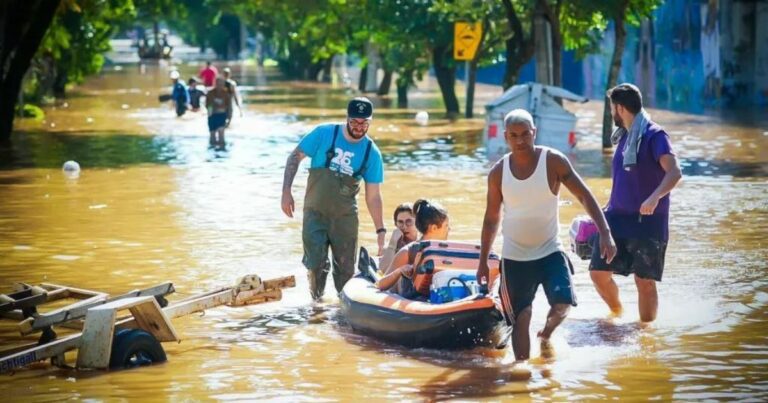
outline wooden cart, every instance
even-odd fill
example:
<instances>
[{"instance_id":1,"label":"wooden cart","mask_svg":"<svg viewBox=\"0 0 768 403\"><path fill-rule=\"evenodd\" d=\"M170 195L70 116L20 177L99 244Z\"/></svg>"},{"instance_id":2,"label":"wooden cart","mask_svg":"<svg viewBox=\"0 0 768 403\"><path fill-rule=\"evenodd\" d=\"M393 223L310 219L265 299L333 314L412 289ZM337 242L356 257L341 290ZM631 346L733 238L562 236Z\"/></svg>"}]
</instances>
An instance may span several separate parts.
<instances>
[{"instance_id":1,"label":"wooden cart","mask_svg":"<svg viewBox=\"0 0 768 403\"><path fill-rule=\"evenodd\" d=\"M10 372L33 363L51 358L52 365L66 366L65 352L78 349L76 368L105 369L127 368L165 361L166 356L160 342L179 341L179 337L171 323L171 319L223 305L240 306L281 300L282 288L295 287L295 278L292 276L263 281L256 274L242 277L236 286L224 287L196 295L168 304L165 297L175 291L172 283L164 283L156 286L111 297L106 293L53 284L42 284L35 286L21 283L15 285L15 292L0 295L0 319L15 320L22 335L41 333L37 342L14 347L0 352L0 373ZM38 311L38 307L66 298L79 300L72 304L44 313ZM59 338L54 328L68 328L82 331Z\"/></svg>"}]
</instances>

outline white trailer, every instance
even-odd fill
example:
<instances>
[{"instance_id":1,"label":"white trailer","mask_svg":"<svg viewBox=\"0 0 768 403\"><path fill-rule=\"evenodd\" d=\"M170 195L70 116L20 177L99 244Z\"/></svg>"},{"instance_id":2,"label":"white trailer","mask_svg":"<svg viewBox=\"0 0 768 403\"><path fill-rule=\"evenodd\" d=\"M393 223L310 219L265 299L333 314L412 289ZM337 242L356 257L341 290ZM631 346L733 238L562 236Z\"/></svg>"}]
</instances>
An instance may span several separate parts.
<instances>
[{"instance_id":1,"label":"white trailer","mask_svg":"<svg viewBox=\"0 0 768 403\"><path fill-rule=\"evenodd\" d=\"M16 285L14 293L0 294L0 319L21 320L18 324L21 335L43 332L37 342L14 347L0 352L0 373L12 372L35 362L50 359L55 366L66 366L65 352L78 349L76 367L83 369L121 369L167 361L161 342L180 341L179 337L171 323L171 319L223 305L240 306L276 301L282 299L282 288L295 287L295 278L291 276L263 281L256 274L243 277L235 286L229 286L198 294L168 304L164 297L175 291L172 283L165 283L149 288L111 297L104 293L53 284L43 284L36 286L20 283ZM59 301L66 298L80 301L44 314L36 309L44 304ZM59 338L52 327L77 329L83 331ZM118 316L122 312L128 312L126 316Z\"/></svg>"},{"instance_id":2,"label":"white trailer","mask_svg":"<svg viewBox=\"0 0 768 403\"><path fill-rule=\"evenodd\" d=\"M560 87L544 85L537 83L527 83L513 86L506 91L497 99L486 105L486 124L483 135L485 146L490 160L496 160L509 151L504 138L504 116L513 109L523 108L532 114L537 130L536 144L547 146L566 152L575 146L576 142L575 124L577 119L575 115L565 109L557 103L556 98L579 102L587 102L588 98L577 95Z\"/></svg>"}]
</instances>

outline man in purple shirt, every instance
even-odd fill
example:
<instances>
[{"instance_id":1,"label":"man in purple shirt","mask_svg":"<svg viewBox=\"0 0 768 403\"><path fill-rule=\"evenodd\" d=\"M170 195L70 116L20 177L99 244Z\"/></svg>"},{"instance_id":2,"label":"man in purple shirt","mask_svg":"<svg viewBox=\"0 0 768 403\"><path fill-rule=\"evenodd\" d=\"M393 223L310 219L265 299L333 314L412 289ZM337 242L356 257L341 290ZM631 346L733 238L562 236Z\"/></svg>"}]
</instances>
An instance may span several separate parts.
<instances>
[{"instance_id":1,"label":"man in purple shirt","mask_svg":"<svg viewBox=\"0 0 768 403\"><path fill-rule=\"evenodd\" d=\"M656 282L661 281L668 238L669 204L669 194L682 178L681 172L668 135L659 125L652 121L642 106L642 95L636 86L624 83L613 88L606 94L610 98L611 110L617 129L611 139L617 146L612 165L613 184L605 215L617 247L617 256L609 263L600 257L599 247L594 247L590 267L591 278L599 294L614 314L619 315L622 311L618 288L612 277L613 272L624 276L634 273L638 294L640 318L642 322L652 322L656 319L658 304ZM599 245L599 236L595 235L593 246Z\"/></svg>"}]
</instances>

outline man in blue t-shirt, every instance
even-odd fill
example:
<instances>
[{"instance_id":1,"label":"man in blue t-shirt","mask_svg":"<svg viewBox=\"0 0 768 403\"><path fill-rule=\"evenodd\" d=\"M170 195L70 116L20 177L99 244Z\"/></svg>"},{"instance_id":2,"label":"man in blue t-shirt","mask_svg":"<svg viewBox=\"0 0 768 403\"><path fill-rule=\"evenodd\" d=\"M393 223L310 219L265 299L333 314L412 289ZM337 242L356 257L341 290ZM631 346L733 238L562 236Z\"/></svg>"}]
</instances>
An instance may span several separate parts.
<instances>
[{"instance_id":1,"label":"man in blue t-shirt","mask_svg":"<svg viewBox=\"0 0 768 403\"><path fill-rule=\"evenodd\" d=\"M179 80L180 75L178 71L175 70L170 73L170 77L173 83L172 90L171 98L174 103L175 108L177 116L179 117L185 114L187 107L189 103L189 94L186 86L183 81Z\"/></svg>"},{"instance_id":2,"label":"man in blue t-shirt","mask_svg":"<svg viewBox=\"0 0 768 403\"><path fill-rule=\"evenodd\" d=\"M638 88L631 84L621 84L608 91L612 113L617 129L612 137L612 142L617 146L613 160L612 170L613 184L605 215L617 247L617 254L612 262L605 262L594 247L590 267L591 278L599 294L615 315L622 312L618 288L612 277L613 273L625 275L634 274L638 295L639 314L642 322L650 322L656 319L658 304L656 282L661 282L668 239L669 195L681 179L682 175L667 133L652 120L642 106L642 97ZM592 242L598 242L598 236Z\"/></svg>"},{"instance_id":3,"label":"man in blue t-shirt","mask_svg":"<svg viewBox=\"0 0 768 403\"><path fill-rule=\"evenodd\" d=\"M380 186L383 181L383 164L380 151L367 133L372 117L373 106L367 98L362 97L351 100L348 105L346 124L321 124L304 137L288 158L285 169L281 205L283 212L292 218L295 208L291 187L301 161L306 156L311 157L311 166L305 195L302 236L304 253L303 262L307 269L311 296L317 301L322 297L330 267L328 248L332 250L334 283L337 293L341 291L345 283L353 276L359 226L357 200L361 180L365 180L365 198L378 238L379 255L381 255L386 231L383 224L382 201Z\"/></svg>"}]
</instances>

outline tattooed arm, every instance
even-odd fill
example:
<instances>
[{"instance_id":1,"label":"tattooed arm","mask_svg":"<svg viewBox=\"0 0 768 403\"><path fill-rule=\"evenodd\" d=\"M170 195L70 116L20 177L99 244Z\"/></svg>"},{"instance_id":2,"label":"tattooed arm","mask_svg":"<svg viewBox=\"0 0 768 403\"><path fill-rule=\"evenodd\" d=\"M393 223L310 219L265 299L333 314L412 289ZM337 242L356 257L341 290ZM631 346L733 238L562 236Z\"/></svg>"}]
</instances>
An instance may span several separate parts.
<instances>
[{"instance_id":1,"label":"tattooed arm","mask_svg":"<svg viewBox=\"0 0 768 403\"><path fill-rule=\"evenodd\" d=\"M297 146L289 156L286 162L282 191L281 206L282 210L287 216L292 218L295 207L294 201L291 190L292 184L301 161L306 156Z\"/></svg>"}]
</instances>

